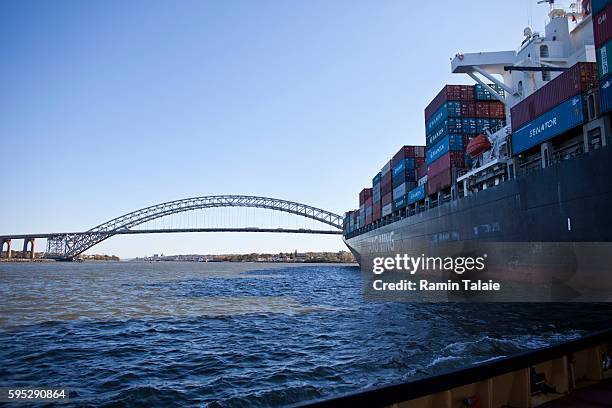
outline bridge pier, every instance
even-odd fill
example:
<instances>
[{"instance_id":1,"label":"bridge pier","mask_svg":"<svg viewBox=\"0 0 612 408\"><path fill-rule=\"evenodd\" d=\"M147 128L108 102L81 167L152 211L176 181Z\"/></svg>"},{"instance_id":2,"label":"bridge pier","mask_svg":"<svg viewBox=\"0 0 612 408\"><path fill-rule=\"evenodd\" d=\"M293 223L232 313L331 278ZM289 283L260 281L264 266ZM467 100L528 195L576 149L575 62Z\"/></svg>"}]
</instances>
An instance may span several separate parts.
<instances>
[{"instance_id":1,"label":"bridge pier","mask_svg":"<svg viewBox=\"0 0 612 408\"><path fill-rule=\"evenodd\" d=\"M9 259L11 258L11 239L2 239L0 247L0 257L4 251L5 242L7 245L7 254L6 258Z\"/></svg>"},{"instance_id":2,"label":"bridge pier","mask_svg":"<svg viewBox=\"0 0 612 408\"><path fill-rule=\"evenodd\" d=\"M35 254L35 238L25 238L24 241L23 250L24 254L28 252L28 244L30 244L29 258L34 260Z\"/></svg>"}]
</instances>

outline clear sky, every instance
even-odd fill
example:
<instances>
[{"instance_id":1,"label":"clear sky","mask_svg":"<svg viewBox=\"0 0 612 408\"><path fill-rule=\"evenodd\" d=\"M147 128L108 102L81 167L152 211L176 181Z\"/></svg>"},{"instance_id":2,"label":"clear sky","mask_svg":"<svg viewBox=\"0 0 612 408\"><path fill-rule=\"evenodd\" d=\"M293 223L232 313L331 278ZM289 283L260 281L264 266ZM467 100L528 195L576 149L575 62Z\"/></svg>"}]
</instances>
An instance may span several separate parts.
<instances>
[{"instance_id":1,"label":"clear sky","mask_svg":"<svg viewBox=\"0 0 612 408\"><path fill-rule=\"evenodd\" d=\"M450 74L450 58L458 52L517 49L529 20L536 30L543 29L548 5L536 5L536 0L404 1L280 1L38 1L0 0L0 162L3 172L0 193L0 233L83 231L111 218L142 207L174 199L213 194L250 194L289 199L341 213L358 206L357 194L402 144L424 144L423 108L445 83L470 83L469 77ZM309 236L261 234L166 234L113 238L92 249L89 253L111 253L126 257L160 253L214 253L268 251L343 250L340 236Z\"/></svg>"}]
</instances>

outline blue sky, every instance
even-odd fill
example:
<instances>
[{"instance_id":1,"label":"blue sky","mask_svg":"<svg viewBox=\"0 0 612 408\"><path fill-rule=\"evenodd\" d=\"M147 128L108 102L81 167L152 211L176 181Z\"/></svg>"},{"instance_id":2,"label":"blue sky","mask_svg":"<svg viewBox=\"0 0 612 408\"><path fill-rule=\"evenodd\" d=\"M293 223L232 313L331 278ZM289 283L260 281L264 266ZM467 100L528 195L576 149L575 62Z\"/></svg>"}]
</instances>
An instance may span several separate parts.
<instances>
[{"instance_id":1,"label":"blue sky","mask_svg":"<svg viewBox=\"0 0 612 408\"><path fill-rule=\"evenodd\" d=\"M90 1L0 1L0 160L3 170L0 233L16 233L85 230L115 216L156 203L186 197L217 194L243 194L262 195L298 201L341 213L358 205L357 193L402 144L424 144L423 108L445 83L471 83L468 77L450 74L450 58L458 52L515 49L530 18L535 29L543 29L548 8L533 1L433 1L418 3L410 1ZM339 236L318 236L225 234L164 235L115 237L92 249L92 253L111 253L126 257L158 253L210 253L305 250L343 250Z\"/></svg>"}]
</instances>

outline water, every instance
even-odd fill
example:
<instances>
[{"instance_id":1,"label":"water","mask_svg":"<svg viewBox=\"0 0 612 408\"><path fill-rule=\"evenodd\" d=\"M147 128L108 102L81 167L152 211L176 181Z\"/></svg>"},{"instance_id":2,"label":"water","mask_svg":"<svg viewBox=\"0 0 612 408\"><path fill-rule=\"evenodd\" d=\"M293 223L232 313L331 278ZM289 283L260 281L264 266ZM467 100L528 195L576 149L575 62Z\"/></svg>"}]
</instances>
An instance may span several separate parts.
<instances>
[{"instance_id":1,"label":"water","mask_svg":"<svg viewBox=\"0 0 612 408\"><path fill-rule=\"evenodd\" d=\"M331 265L292 265L196 263L136 263L121 262L70 264L0 264L0 386L68 386L73 406L183 406L230 407L277 406L399 382L573 338L612 325L612 305L483 305L375 303L362 300L360 271L356 267Z\"/></svg>"}]
</instances>

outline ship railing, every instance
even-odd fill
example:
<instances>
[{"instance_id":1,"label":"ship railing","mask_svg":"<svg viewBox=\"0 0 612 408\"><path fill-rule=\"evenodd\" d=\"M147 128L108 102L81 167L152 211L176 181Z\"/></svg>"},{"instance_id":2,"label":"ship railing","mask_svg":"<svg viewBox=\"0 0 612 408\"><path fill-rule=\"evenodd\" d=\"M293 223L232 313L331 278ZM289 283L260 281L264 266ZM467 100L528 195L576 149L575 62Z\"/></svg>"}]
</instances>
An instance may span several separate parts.
<instances>
[{"instance_id":1,"label":"ship railing","mask_svg":"<svg viewBox=\"0 0 612 408\"><path fill-rule=\"evenodd\" d=\"M294 405L298 407L319 408L335 407L386 407L419 408L424 407L447 408L458 406L476 406L467 402L478 400L481 406L501 406L528 407L540 405L550 400L570 395L579 389L581 399L590 392L602 394L601 388L605 388L612 379L612 328L562 343L505 357L497 358L458 369L445 371L436 375L332 398Z\"/></svg>"}]
</instances>

